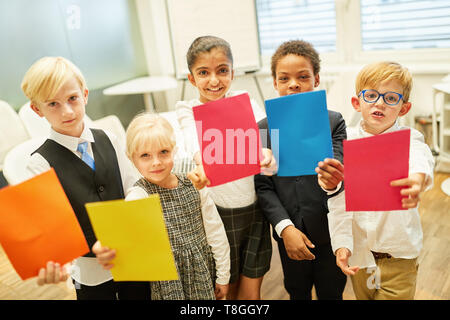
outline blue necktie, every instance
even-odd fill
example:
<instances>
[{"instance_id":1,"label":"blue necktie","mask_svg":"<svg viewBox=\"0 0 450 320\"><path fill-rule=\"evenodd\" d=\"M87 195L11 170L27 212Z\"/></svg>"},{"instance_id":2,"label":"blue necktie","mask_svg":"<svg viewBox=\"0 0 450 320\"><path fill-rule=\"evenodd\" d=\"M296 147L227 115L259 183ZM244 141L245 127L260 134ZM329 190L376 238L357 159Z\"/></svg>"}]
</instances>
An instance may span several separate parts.
<instances>
[{"instance_id":1,"label":"blue necktie","mask_svg":"<svg viewBox=\"0 0 450 320\"><path fill-rule=\"evenodd\" d=\"M94 159L88 154L87 150L88 142L85 142L78 144L77 151L79 151L81 154L81 159L95 171L95 166Z\"/></svg>"}]
</instances>

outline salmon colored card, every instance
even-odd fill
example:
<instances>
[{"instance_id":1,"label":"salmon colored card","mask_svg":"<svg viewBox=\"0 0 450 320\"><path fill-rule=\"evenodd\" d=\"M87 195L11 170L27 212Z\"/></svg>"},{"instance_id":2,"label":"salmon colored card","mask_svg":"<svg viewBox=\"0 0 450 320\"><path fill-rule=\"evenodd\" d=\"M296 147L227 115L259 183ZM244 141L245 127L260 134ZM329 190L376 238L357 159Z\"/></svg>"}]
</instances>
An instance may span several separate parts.
<instances>
[{"instance_id":1,"label":"salmon colored card","mask_svg":"<svg viewBox=\"0 0 450 320\"><path fill-rule=\"evenodd\" d=\"M408 177L409 167L410 129L377 135L370 137L352 140L346 140L343 142L344 154L346 211L376 211L407 210L402 207L400 191L403 187L390 187L391 181Z\"/></svg>"},{"instance_id":2,"label":"salmon colored card","mask_svg":"<svg viewBox=\"0 0 450 320\"><path fill-rule=\"evenodd\" d=\"M193 112L196 122L198 139L202 156L203 167L206 175L211 182L210 187L219 185L242 178L260 173L261 172L260 163L262 156L262 152L258 126L257 126L248 94L244 93L239 95L208 102L193 108Z\"/></svg>"},{"instance_id":3,"label":"salmon colored card","mask_svg":"<svg viewBox=\"0 0 450 320\"><path fill-rule=\"evenodd\" d=\"M130 201L120 200L115 200L91 203L85 205L96 235L102 245L116 250L116 257L112 262L114 266L111 271L115 281L139 281L178 280L178 275L173 256L158 194L151 194L148 198Z\"/></svg>"},{"instance_id":4,"label":"salmon colored card","mask_svg":"<svg viewBox=\"0 0 450 320\"><path fill-rule=\"evenodd\" d=\"M49 260L63 265L89 252L88 246L75 214L53 169L13 186L8 186L0 190L0 243L14 268L23 280L32 277L37 276L40 268L45 267Z\"/></svg>"}]
</instances>

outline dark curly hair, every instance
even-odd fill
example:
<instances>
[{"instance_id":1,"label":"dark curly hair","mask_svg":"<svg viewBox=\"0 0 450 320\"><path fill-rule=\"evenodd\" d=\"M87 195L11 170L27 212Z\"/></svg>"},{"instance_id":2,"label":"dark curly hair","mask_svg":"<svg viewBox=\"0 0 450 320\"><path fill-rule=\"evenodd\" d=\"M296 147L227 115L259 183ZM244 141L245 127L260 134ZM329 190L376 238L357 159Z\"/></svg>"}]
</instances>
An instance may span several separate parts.
<instances>
[{"instance_id":1,"label":"dark curly hair","mask_svg":"<svg viewBox=\"0 0 450 320\"><path fill-rule=\"evenodd\" d=\"M271 59L271 69L272 75L275 80L276 76L276 68L279 60L287 55L292 54L305 57L309 59L313 67L314 75L317 75L320 71L320 59L318 53L311 43L301 40L292 40L283 43L279 46L273 55Z\"/></svg>"}]
</instances>

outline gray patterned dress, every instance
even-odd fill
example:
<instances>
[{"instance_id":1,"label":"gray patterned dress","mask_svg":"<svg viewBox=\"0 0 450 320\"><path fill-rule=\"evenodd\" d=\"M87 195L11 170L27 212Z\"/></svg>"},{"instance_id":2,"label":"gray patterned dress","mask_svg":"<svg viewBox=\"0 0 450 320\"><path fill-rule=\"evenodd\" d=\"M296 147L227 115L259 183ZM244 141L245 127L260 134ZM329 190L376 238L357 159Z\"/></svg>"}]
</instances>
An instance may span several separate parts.
<instances>
[{"instance_id":1,"label":"gray patterned dress","mask_svg":"<svg viewBox=\"0 0 450 320\"><path fill-rule=\"evenodd\" d=\"M178 186L172 189L163 188L149 182L142 178L135 185L141 187L149 194L159 193L160 197L163 213L176 266L180 280L170 281L159 281L151 282L151 290L152 300L200 300L215 299L214 291L215 275L215 265L211 249L207 242L202 216L200 194L185 175L177 174Z\"/></svg>"}]
</instances>

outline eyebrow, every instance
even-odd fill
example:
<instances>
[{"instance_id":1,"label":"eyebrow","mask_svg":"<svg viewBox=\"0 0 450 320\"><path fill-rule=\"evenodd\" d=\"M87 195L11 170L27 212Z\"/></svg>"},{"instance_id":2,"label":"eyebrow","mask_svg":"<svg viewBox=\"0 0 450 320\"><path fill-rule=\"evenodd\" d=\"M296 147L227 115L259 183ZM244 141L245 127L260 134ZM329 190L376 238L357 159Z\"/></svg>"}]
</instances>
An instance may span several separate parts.
<instances>
[{"instance_id":1,"label":"eyebrow","mask_svg":"<svg viewBox=\"0 0 450 320\"><path fill-rule=\"evenodd\" d=\"M205 66L201 66L196 68L195 67L195 71L202 69L208 69L210 68ZM218 68L226 66L227 67L231 67L229 66L231 65L227 64L223 63L225 64L221 64L214 68Z\"/></svg>"},{"instance_id":2,"label":"eyebrow","mask_svg":"<svg viewBox=\"0 0 450 320\"><path fill-rule=\"evenodd\" d=\"M298 73L296 74L301 73L309 73L309 70L307 69L301 69L303 70L293 71L295 72L290 72L278 71L277 74L283 74Z\"/></svg>"},{"instance_id":3,"label":"eyebrow","mask_svg":"<svg viewBox=\"0 0 450 320\"><path fill-rule=\"evenodd\" d=\"M66 96L68 97L72 97L70 96L78 95L79 93L79 91L77 90L75 90L73 91ZM59 100L55 98L51 98L53 99L49 99L43 102L46 103L53 102Z\"/></svg>"}]
</instances>

